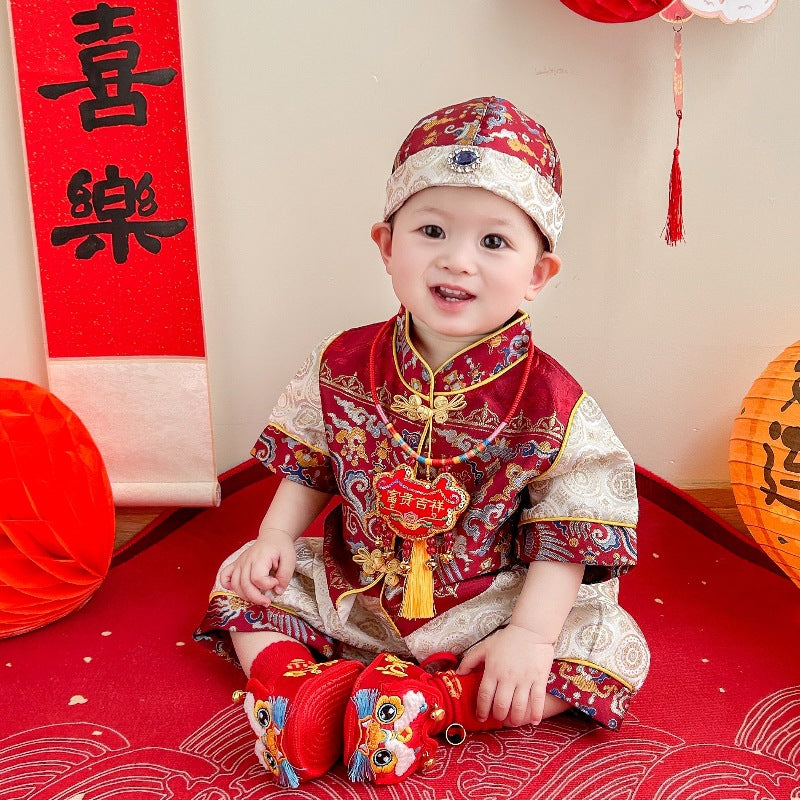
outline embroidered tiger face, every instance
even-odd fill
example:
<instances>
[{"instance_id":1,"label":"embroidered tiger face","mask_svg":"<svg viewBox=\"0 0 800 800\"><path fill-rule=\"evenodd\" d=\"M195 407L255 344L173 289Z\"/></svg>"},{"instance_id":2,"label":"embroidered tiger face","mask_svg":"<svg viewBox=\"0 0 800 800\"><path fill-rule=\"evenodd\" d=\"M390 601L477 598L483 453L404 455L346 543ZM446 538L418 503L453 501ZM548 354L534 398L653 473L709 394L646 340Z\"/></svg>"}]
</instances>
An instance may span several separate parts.
<instances>
[{"instance_id":1,"label":"embroidered tiger face","mask_svg":"<svg viewBox=\"0 0 800 800\"><path fill-rule=\"evenodd\" d=\"M282 737L288 711L288 698L270 696L265 699L258 699L249 691L245 698L244 707L250 724L257 737L255 752L259 761L281 786L292 788L299 786L299 778L294 768L286 758L282 748Z\"/></svg>"},{"instance_id":2,"label":"embroidered tiger face","mask_svg":"<svg viewBox=\"0 0 800 800\"><path fill-rule=\"evenodd\" d=\"M422 692L414 690L407 691L401 695L381 694L378 689L361 689L356 692L352 699L358 715L359 739L348 765L348 773L351 780L384 784L394 783L412 769L419 760L428 760L436 746L426 735L430 723L427 719L428 704Z\"/></svg>"}]
</instances>

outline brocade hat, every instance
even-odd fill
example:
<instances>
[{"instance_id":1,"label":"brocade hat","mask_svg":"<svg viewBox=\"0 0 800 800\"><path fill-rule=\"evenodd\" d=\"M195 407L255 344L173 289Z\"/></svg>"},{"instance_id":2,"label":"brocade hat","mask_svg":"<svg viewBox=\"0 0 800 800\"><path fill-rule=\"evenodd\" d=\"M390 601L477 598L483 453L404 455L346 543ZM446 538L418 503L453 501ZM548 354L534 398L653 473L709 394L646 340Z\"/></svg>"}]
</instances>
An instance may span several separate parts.
<instances>
[{"instance_id":1,"label":"brocade hat","mask_svg":"<svg viewBox=\"0 0 800 800\"><path fill-rule=\"evenodd\" d=\"M466 186L482 188L512 202L528 214L548 240L550 250L554 251L563 225L564 211L561 199L562 177L560 160L554 143L544 128L508 101L497 97L482 97L442 108L423 118L413 127L397 153L388 183L384 219L388 220L413 194L431 186Z\"/></svg>"}]
</instances>

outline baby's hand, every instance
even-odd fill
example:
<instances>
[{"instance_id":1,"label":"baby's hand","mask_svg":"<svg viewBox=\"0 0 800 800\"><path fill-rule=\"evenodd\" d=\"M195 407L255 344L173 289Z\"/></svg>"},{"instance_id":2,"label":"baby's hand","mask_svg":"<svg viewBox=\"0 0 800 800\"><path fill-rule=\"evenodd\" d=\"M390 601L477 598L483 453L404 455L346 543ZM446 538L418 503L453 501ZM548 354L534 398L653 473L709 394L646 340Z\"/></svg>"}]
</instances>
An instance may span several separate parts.
<instances>
[{"instance_id":1,"label":"baby's hand","mask_svg":"<svg viewBox=\"0 0 800 800\"><path fill-rule=\"evenodd\" d=\"M541 722L544 709L546 687L553 661L554 645L528 629L509 624L469 650L462 660L458 670L458 674L466 674L483 665L484 671L478 693L476 715L482 722L491 714L497 720L511 726L518 726L530 723L536 725Z\"/></svg>"},{"instance_id":2,"label":"baby's hand","mask_svg":"<svg viewBox=\"0 0 800 800\"><path fill-rule=\"evenodd\" d=\"M296 553L293 538L286 532L275 529L268 529L262 531L252 545L240 554L238 558L220 572L219 579L224 588L235 593L250 603L269 606L274 596L278 596L284 592L294 571L296 560Z\"/></svg>"}]
</instances>

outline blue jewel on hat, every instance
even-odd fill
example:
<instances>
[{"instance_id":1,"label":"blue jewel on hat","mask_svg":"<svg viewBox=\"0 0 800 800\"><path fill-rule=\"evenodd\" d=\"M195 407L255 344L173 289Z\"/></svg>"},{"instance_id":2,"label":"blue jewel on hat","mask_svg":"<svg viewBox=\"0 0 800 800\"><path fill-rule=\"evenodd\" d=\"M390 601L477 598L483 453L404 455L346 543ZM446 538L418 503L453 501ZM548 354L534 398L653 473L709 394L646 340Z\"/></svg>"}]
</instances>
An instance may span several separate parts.
<instances>
[{"instance_id":1,"label":"blue jewel on hat","mask_svg":"<svg viewBox=\"0 0 800 800\"><path fill-rule=\"evenodd\" d=\"M466 173L474 171L480 165L481 157L481 153L479 149L474 147L460 147L451 151L448 157L448 164L451 170L460 173Z\"/></svg>"}]
</instances>

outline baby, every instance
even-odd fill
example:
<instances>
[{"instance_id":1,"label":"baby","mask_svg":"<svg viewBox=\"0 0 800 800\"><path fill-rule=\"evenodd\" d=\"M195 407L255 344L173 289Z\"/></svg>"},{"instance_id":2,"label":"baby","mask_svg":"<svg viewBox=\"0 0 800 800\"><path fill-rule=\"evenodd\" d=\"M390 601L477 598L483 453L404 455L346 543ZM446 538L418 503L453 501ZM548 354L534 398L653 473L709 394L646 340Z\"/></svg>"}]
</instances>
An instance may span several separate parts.
<instances>
[{"instance_id":1,"label":"baby","mask_svg":"<svg viewBox=\"0 0 800 800\"><path fill-rule=\"evenodd\" d=\"M483 97L443 108L419 120L399 149L388 184L385 215L371 231L401 307L395 318L331 336L318 346L284 392L251 453L282 479L256 538L222 564L198 638L242 666L249 678L244 701L259 757L280 784L290 787L323 774L343 756L351 779L388 785L433 762L438 734L457 744L471 731L534 723L568 710L616 730L647 673L650 655L640 629L617 602L618 578L635 565L637 506L634 465L596 403L555 360L534 346L523 301L532 301L562 267L555 247L564 220L561 167L555 146L543 127L502 98ZM301 536L335 494L341 501L326 515L322 539Z\"/></svg>"}]
</instances>

